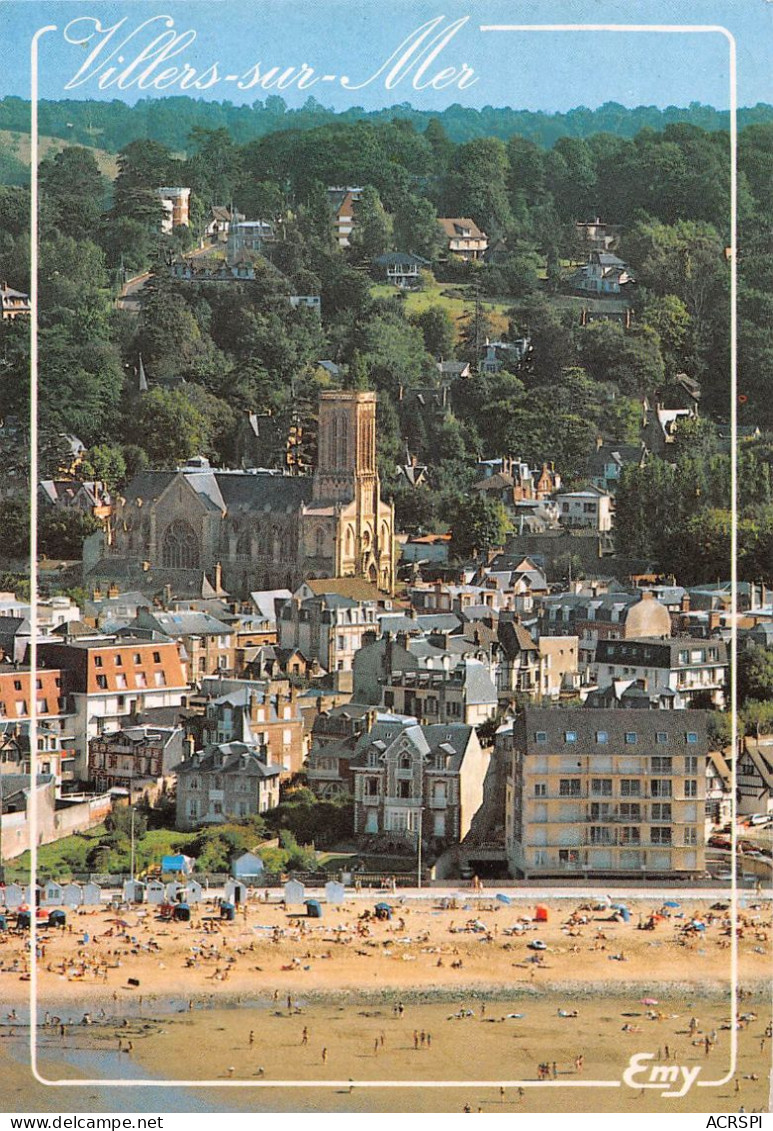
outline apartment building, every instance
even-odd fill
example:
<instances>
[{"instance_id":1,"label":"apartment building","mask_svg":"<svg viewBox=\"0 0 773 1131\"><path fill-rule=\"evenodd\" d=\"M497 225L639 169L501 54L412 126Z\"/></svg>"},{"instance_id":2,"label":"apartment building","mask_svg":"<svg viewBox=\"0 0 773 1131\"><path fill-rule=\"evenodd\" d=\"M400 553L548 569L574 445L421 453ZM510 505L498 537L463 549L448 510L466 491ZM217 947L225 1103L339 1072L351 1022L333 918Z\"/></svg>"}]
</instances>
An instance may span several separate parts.
<instances>
[{"instance_id":1,"label":"apartment building","mask_svg":"<svg viewBox=\"0 0 773 1131\"><path fill-rule=\"evenodd\" d=\"M88 777L88 742L99 734L119 730L137 711L160 707L181 706L189 691L178 643L166 640L149 642L124 636L117 642L115 638L73 640L66 643L38 642L38 661L40 666L61 669L68 674L73 716L73 744L75 751L75 776L84 780Z\"/></svg>"},{"instance_id":2,"label":"apartment building","mask_svg":"<svg viewBox=\"0 0 773 1131\"><path fill-rule=\"evenodd\" d=\"M563 709L527 707L516 720L501 727L495 739L496 755L508 764L506 791L505 834L508 865L513 876L528 878L561 876L592 877L698 876L704 869L704 821L708 712L687 709L680 711L573 708Z\"/></svg>"}]
</instances>

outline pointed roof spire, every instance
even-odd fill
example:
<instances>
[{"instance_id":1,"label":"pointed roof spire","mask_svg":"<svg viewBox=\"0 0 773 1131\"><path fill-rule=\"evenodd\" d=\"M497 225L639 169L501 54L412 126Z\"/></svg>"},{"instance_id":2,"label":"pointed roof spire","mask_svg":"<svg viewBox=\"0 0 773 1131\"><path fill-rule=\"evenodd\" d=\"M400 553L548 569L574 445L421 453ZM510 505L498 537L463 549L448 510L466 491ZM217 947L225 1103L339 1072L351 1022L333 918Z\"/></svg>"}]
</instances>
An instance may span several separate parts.
<instances>
[{"instance_id":1,"label":"pointed roof spire","mask_svg":"<svg viewBox=\"0 0 773 1131\"><path fill-rule=\"evenodd\" d=\"M138 374L138 392L143 393L148 392L148 386L147 379L141 354L139 355Z\"/></svg>"}]
</instances>

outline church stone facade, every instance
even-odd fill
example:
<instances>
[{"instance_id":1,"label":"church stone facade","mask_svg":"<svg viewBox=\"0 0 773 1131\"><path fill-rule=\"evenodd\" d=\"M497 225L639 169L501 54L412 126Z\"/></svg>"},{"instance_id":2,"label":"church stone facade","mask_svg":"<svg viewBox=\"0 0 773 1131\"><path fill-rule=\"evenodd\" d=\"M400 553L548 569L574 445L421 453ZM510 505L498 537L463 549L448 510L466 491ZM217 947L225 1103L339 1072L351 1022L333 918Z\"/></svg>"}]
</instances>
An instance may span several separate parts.
<instances>
[{"instance_id":1,"label":"church stone facade","mask_svg":"<svg viewBox=\"0 0 773 1131\"><path fill-rule=\"evenodd\" d=\"M319 406L318 465L313 477L290 476L277 471L223 471L210 468L205 460L197 460L176 471L144 471L136 475L117 504L114 542L100 572L109 573L110 561L123 564L125 574L130 563L171 580L202 572L236 596L264 588L296 588L305 578L359 576L390 592L394 582L394 544L393 507L381 500L376 461L376 393L369 391L322 392Z\"/></svg>"}]
</instances>

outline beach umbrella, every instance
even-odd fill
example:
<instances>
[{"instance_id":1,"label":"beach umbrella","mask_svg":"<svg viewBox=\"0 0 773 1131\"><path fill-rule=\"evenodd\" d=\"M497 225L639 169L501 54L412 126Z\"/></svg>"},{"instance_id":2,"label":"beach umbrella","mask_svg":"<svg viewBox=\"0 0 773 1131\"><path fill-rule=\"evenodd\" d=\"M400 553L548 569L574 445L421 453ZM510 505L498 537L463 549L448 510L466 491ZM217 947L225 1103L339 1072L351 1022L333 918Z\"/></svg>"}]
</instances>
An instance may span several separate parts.
<instances>
[{"instance_id":1,"label":"beach umbrella","mask_svg":"<svg viewBox=\"0 0 773 1131\"><path fill-rule=\"evenodd\" d=\"M500 893L496 895L495 900L506 905L510 905L512 901L508 896Z\"/></svg>"},{"instance_id":2,"label":"beach umbrella","mask_svg":"<svg viewBox=\"0 0 773 1131\"><path fill-rule=\"evenodd\" d=\"M664 902L663 906L671 908L680 908L680 903L673 900L669 900Z\"/></svg>"}]
</instances>

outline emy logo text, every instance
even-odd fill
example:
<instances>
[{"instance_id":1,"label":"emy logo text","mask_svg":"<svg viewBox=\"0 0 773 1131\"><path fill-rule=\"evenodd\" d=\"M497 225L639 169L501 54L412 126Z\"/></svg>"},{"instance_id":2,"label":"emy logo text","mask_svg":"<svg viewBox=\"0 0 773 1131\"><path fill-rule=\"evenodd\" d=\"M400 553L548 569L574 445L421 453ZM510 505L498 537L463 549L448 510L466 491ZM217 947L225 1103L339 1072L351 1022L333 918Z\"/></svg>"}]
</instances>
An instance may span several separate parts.
<instances>
[{"instance_id":1,"label":"emy logo text","mask_svg":"<svg viewBox=\"0 0 773 1131\"><path fill-rule=\"evenodd\" d=\"M662 1097L677 1098L685 1096L701 1071L700 1066L689 1067L677 1065L647 1065L656 1058L654 1053L638 1053L631 1056L628 1066L622 1075L623 1082L631 1088L660 1089Z\"/></svg>"}]
</instances>

